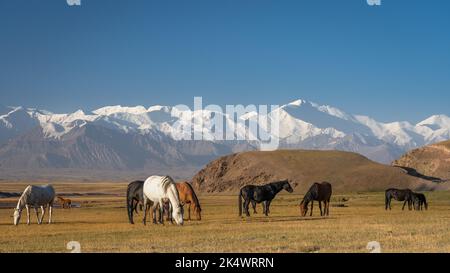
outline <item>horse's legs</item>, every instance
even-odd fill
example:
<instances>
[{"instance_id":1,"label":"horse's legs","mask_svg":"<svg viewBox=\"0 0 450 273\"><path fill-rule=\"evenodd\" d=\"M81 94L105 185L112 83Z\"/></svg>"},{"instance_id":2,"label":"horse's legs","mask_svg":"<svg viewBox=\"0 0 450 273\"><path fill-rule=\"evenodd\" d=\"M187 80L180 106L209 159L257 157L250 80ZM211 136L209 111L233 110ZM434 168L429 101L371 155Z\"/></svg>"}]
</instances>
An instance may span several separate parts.
<instances>
[{"instance_id":1,"label":"horse's legs","mask_svg":"<svg viewBox=\"0 0 450 273\"><path fill-rule=\"evenodd\" d=\"M311 201L311 209L310 216L312 216L313 212L313 202L315 201Z\"/></svg>"},{"instance_id":2,"label":"horse's legs","mask_svg":"<svg viewBox=\"0 0 450 273\"><path fill-rule=\"evenodd\" d=\"M164 222L164 203L161 199L159 202L160 210L159 208L160 214L159 221L162 225Z\"/></svg>"},{"instance_id":3,"label":"horse's legs","mask_svg":"<svg viewBox=\"0 0 450 273\"><path fill-rule=\"evenodd\" d=\"M38 209L39 208L35 207L34 208L36 215L38 224L40 224L40 221Z\"/></svg>"},{"instance_id":4,"label":"horse's legs","mask_svg":"<svg viewBox=\"0 0 450 273\"><path fill-rule=\"evenodd\" d=\"M151 209L153 205L154 204L147 204L147 206L144 206L148 209L143 208L143 210L148 210L148 213L150 213L150 219L153 219L152 209Z\"/></svg>"},{"instance_id":5,"label":"horse's legs","mask_svg":"<svg viewBox=\"0 0 450 273\"><path fill-rule=\"evenodd\" d=\"M147 209L148 207L147 203L148 205L148 200L144 195L144 211L143 224L146 225ZM133 210L133 208L131 208L129 209ZM132 214L132 211L131 212Z\"/></svg>"},{"instance_id":6,"label":"horse's legs","mask_svg":"<svg viewBox=\"0 0 450 273\"><path fill-rule=\"evenodd\" d=\"M405 206L407 201L405 200L403 204L402 210L404 210Z\"/></svg>"},{"instance_id":7,"label":"horse's legs","mask_svg":"<svg viewBox=\"0 0 450 273\"><path fill-rule=\"evenodd\" d=\"M29 205L26 205L27 217L27 225L30 225L30 216Z\"/></svg>"},{"instance_id":8,"label":"horse's legs","mask_svg":"<svg viewBox=\"0 0 450 273\"><path fill-rule=\"evenodd\" d=\"M249 206L250 200L248 199L247 198L244 202L244 208L246 215L247 216L249 217L250 215L249 210Z\"/></svg>"},{"instance_id":9,"label":"horse's legs","mask_svg":"<svg viewBox=\"0 0 450 273\"><path fill-rule=\"evenodd\" d=\"M318 201L319 205L320 213L321 216L323 216L322 208L321 201ZM326 201L324 201L325 209L325 213L326 211Z\"/></svg>"},{"instance_id":10,"label":"horse's legs","mask_svg":"<svg viewBox=\"0 0 450 273\"><path fill-rule=\"evenodd\" d=\"M326 216L330 215L329 214L329 212L330 200L327 200L326 205ZM325 211L324 214L325 216Z\"/></svg>"},{"instance_id":11,"label":"horse's legs","mask_svg":"<svg viewBox=\"0 0 450 273\"><path fill-rule=\"evenodd\" d=\"M40 220L41 224L43 223L44 215L45 217L46 206L41 206L41 210L42 212Z\"/></svg>"},{"instance_id":12,"label":"horse's legs","mask_svg":"<svg viewBox=\"0 0 450 273\"><path fill-rule=\"evenodd\" d=\"M158 203L153 203L155 204L151 207L152 215L152 220L153 224L157 224L157 222L156 218L160 216L157 216Z\"/></svg>"},{"instance_id":13,"label":"horse's legs","mask_svg":"<svg viewBox=\"0 0 450 273\"><path fill-rule=\"evenodd\" d=\"M254 214L257 214L256 207L256 201L252 200L251 203L252 201L252 205Z\"/></svg>"},{"instance_id":14,"label":"horse's legs","mask_svg":"<svg viewBox=\"0 0 450 273\"><path fill-rule=\"evenodd\" d=\"M53 208L53 204L49 204L49 222L47 223L51 224L52 222L52 216Z\"/></svg>"},{"instance_id":15,"label":"horse's legs","mask_svg":"<svg viewBox=\"0 0 450 273\"><path fill-rule=\"evenodd\" d=\"M152 219L153 224L157 224L157 220L156 220L158 216L157 217L157 212L158 206L159 204L155 202L151 207Z\"/></svg>"},{"instance_id":16,"label":"horse's legs","mask_svg":"<svg viewBox=\"0 0 450 273\"><path fill-rule=\"evenodd\" d=\"M172 216L173 212L173 208L170 202L169 203L169 209L167 219L170 220L170 221L173 225L173 218Z\"/></svg>"},{"instance_id":17,"label":"horse's legs","mask_svg":"<svg viewBox=\"0 0 450 273\"><path fill-rule=\"evenodd\" d=\"M138 214L138 210L137 209L139 203L140 202L134 199L132 199L131 204L131 214L133 214L133 212L137 214Z\"/></svg>"},{"instance_id":18,"label":"horse's legs","mask_svg":"<svg viewBox=\"0 0 450 273\"><path fill-rule=\"evenodd\" d=\"M270 211L270 209L269 209L271 201L269 200L265 202L265 207L266 205L265 212L265 216L269 216L268 215Z\"/></svg>"}]
</instances>

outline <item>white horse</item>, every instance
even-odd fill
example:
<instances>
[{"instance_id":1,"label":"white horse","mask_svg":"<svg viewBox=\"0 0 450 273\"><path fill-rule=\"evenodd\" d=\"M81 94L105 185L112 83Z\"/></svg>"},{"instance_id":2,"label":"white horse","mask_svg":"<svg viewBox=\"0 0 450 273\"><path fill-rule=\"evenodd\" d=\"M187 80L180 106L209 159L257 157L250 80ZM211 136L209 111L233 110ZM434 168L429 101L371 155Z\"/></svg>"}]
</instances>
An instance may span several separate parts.
<instances>
[{"instance_id":1,"label":"white horse","mask_svg":"<svg viewBox=\"0 0 450 273\"><path fill-rule=\"evenodd\" d=\"M33 206L36 213L38 224L41 224L43 220L45 214L45 210L48 205L49 213L49 225L52 221L52 211L55 194L54 188L50 185L45 185L43 186L28 186L24 191L19 200L14 212L14 225L18 225L20 220L23 208L25 207L27 211L27 224L30 225L30 216L29 207ZM41 219L39 216L38 207L40 207L42 211Z\"/></svg>"},{"instance_id":2,"label":"white horse","mask_svg":"<svg viewBox=\"0 0 450 273\"><path fill-rule=\"evenodd\" d=\"M163 223L164 205L164 201L169 201L171 205L172 209L172 217L178 225L183 225L183 209L180 203L178 191L175 184L174 180L169 176L149 176L144 183L143 189L144 205L144 217L143 221L144 225L146 224L147 208L147 204L151 204L153 212L153 222L156 223L156 209L159 204L160 218L160 222Z\"/></svg>"}]
</instances>

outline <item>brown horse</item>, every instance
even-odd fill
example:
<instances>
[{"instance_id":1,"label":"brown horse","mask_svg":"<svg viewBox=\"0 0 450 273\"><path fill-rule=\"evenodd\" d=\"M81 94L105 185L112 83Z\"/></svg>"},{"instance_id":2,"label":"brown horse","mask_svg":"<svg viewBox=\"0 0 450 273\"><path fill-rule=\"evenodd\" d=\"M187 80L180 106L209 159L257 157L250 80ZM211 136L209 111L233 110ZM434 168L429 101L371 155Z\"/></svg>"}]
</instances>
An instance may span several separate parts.
<instances>
[{"instance_id":1,"label":"brown horse","mask_svg":"<svg viewBox=\"0 0 450 273\"><path fill-rule=\"evenodd\" d=\"M332 191L332 187L330 183L326 182L320 183L314 183L304 197L300 204L301 216L306 216L308 208L308 203L311 202L311 209L310 216L312 216L313 210L313 202L318 200L321 216L329 215L329 205L331 197ZM322 208L321 203L323 200L325 208L322 213Z\"/></svg>"},{"instance_id":2,"label":"brown horse","mask_svg":"<svg viewBox=\"0 0 450 273\"><path fill-rule=\"evenodd\" d=\"M58 201L62 206L62 208L68 208L70 209L72 205L70 204L72 203L71 199L66 198L66 199L59 196L57 196Z\"/></svg>"},{"instance_id":3,"label":"brown horse","mask_svg":"<svg viewBox=\"0 0 450 273\"><path fill-rule=\"evenodd\" d=\"M189 205L188 210L188 220L191 220L191 206L193 206L193 211L196 215L197 220L201 220L201 209L198 198L197 197L191 185L187 182L179 182L181 183L176 183L176 185L179 195L180 202L184 205L184 204L188 204Z\"/></svg>"}]
</instances>

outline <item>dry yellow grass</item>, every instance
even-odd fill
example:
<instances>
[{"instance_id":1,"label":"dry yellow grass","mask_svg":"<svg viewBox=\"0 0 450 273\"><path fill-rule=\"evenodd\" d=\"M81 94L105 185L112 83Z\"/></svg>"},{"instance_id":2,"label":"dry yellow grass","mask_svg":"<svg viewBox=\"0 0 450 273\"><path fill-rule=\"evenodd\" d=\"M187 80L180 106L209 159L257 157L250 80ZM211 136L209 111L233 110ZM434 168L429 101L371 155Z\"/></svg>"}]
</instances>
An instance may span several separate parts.
<instances>
[{"instance_id":1,"label":"dry yellow grass","mask_svg":"<svg viewBox=\"0 0 450 273\"><path fill-rule=\"evenodd\" d=\"M346 203L349 207L330 207L331 215L327 218L318 217L317 210L314 217L299 218L298 202L302 195L281 194L272 202L271 215L267 218L261 215L261 206L258 206L259 214L248 219L237 217L237 197L229 195L200 195L203 211L203 220L187 222L181 227L169 224L143 226L140 221L142 213L137 217L135 226L128 223L124 203L124 196L92 196L71 198L76 202L82 202L82 208L69 210L55 209L55 224L38 226L33 216L31 225L22 224L16 227L12 225L11 209L0 209L0 252L68 252L65 245L70 241L80 241L82 252L368 252L366 246L369 241L380 241L383 252L450 252L450 192L433 192L427 194L430 201L430 209L424 212L410 211L401 211L400 203L393 201L393 210L389 212L384 211L383 193L352 193L335 196L334 201L344 196L351 199ZM83 192L88 190L94 192L124 193L127 184L56 184L58 192ZM9 184L1 183L0 191L21 191L25 184ZM17 199L1 199L0 203L12 202Z\"/></svg>"}]
</instances>

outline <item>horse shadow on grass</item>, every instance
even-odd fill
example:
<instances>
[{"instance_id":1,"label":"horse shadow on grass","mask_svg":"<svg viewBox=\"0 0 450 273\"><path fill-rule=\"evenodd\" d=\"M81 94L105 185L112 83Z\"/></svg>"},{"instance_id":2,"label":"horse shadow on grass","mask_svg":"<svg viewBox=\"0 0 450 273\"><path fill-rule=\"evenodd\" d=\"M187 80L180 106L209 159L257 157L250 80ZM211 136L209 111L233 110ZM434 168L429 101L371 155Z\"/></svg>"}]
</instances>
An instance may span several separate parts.
<instances>
[{"instance_id":1,"label":"horse shadow on grass","mask_svg":"<svg viewBox=\"0 0 450 273\"><path fill-rule=\"evenodd\" d=\"M261 217L247 218L242 218L243 221L248 222L254 222L258 223L259 222L266 223L287 222L292 222L313 221L324 221L336 219L337 218L331 217L319 217L321 216L313 217L289 216L272 216L265 218Z\"/></svg>"}]
</instances>

